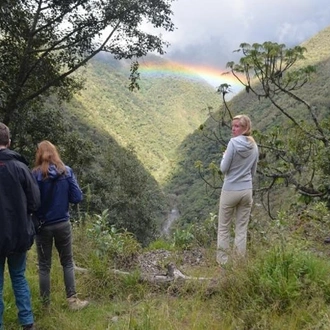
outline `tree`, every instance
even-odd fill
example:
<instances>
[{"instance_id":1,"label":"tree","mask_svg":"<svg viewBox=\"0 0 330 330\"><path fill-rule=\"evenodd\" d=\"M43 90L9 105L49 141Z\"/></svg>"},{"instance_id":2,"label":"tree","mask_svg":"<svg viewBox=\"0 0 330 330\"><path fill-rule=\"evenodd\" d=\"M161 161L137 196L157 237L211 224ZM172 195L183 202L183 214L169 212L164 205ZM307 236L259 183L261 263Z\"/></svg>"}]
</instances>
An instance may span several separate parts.
<instances>
[{"instance_id":1,"label":"tree","mask_svg":"<svg viewBox=\"0 0 330 330\"><path fill-rule=\"evenodd\" d=\"M282 118L278 123L269 123L267 128L253 132L260 150L260 159L258 169L261 185L259 189L270 215L269 194L277 186L293 186L306 203L315 198L326 200L330 208L330 146L330 119L314 106L303 99L303 87L309 83L312 76L316 71L316 67L304 64L306 48L299 46L288 48L283 44L267 42L261 44L256 43L252 45L243 42L237 51L243 55L237 63L230 61L227 65L230 71L245 88L245 92L256 97L259 101L264 103L264 107L279 112ZM204 125L200 128L204 135L213 140L219 145L225 146L229 138L230 121L234 115L231 110L231 103L225 100L230 90L230 85L224 84L218 87L218 92L222 97L224 103L219 113L210 115L211 119L218 124L217 130L207 130ZM202 175L202 165L198 164ZM215 172L214 166L210 169Z\"/></svg>"},{"instance_id":2,"label":"tree","mask_svg":"<svg viewBox=\"0 0 330 330\"><path fill-rule=\"evenodd\" d=\"M283 115L288 119L288 126L276 127L266 134L258 133L259 146L263 157L259 172L267 179L268 185L264 188L267 190L277 182L282 182L295 187L300 194L308 199L316 197L326 198L328 200L330 194L329 179L330 173L328 165L329 161L330 123L328 119L324 119L314 106L305 101L299 92L305 84L309 82L311 76L315 71L315 67L309 65L305 66L303 62L306 49L300 46L286 49L286 45L269 42L261 44L242 44L239 49L244 55L237 64L231 62L227 64L236 78L245 86L246 92L252 92L260 99L267 99ZM240 78L239 73L245 77L245 82ZM294 103L294 107L287 101L291 99ZM287 98L282 99L283 95Z\"/></svg>"},{"instance_id":3,"label":"tree","mask_svg":"<svg viewBox=\"0 0 330 330\"><path fill-rule=\"evenodd\" d=\"M51 94L57 94L60 99L69 98L73 92L81 87L82 81L72 75L78 68L84 65L99 52L104 51L113 54L116 59L132 59L131 78L132 88L136 85L138 77L138 63L136 59L150 52L155 51L162 54L167 44L161 37L142 31L143 23L148 23L155 28L161 28L167 31L172 31L174 27L170 17L172 13L170 7L172 0L21 0L2 0L0 7L0 114L2 122L9 124L20 116L20 112L25 116L24 109L32 103L42 103L45 97Z\"/></svg>"}]
</instances>

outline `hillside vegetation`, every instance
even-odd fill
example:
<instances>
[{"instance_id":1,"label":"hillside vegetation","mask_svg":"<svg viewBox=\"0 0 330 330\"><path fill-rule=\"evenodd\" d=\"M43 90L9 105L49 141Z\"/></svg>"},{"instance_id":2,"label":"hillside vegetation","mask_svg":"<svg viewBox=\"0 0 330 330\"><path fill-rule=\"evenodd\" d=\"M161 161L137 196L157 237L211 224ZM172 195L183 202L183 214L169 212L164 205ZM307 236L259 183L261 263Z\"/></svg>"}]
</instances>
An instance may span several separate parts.
<instances>
[{"instance_id":1,"label":"hillside vegetation","mask_svg":"<svg viewBox=\"0 0 330 330\"><path fill-rule=\"evenodd\" d=\"M138 158L149 172L161 183L165 181L171 169L176 162L176 155L174 151L183 140L189 134L207 118L207 107L219 105L219 99L214 90L205 81L189 81L174 75L160 78L154 77L144 77L142 73L139 83L140 89L132 92L128 90L129 80L129 66L124 62L119 62L104 54L89 62L87 68L79 72L86 82L84 89L77 94L68 106L71 115L73 114L87 126L91 133L95 130L102 130L110 135L123 147L131 145L134 149ZM162 61L159 57L156 61Z\"/></svg>"}]
</instances>

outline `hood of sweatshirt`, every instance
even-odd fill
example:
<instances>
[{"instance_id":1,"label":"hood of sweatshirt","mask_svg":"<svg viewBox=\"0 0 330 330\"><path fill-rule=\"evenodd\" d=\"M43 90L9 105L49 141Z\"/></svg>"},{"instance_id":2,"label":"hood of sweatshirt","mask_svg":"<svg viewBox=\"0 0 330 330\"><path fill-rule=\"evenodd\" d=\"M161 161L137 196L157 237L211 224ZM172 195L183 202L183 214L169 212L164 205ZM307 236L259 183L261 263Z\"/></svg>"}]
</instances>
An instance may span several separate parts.
<instances>
[{"instance_id":1,"label":"hood of sweatshirt","mask_svg":"<svg viewBox=\"0 0 330 330\"><path fill-rule=\"evenodd\" d=\"M232 142L234 146L236 151L241 157L246 158L252 154L254 150L255 146L255 145L251 140L250 142L249 138L243 135L240 135L232 139Z\"/></svg>"},{"instance_id":2,"label":"hood of sweatshirt","mask_svg":"<svg viewBox=\"0 0 330 330\"><path fill-rule=\"evenodd\" d=\"M59 172L59 171L55 165L51 164L49 167L48 172L48 176L51 180L55 180L56 179L64 174L64 172Z\"/></svg>"},{"instance_id":3,"label":"hood of sweatshirt","mask_svg":"<svg viewBox=\"0 0 330 330\"><path fill-rule=\"evenodd\" d=\"M55 165L51 164L48 169L48 179L53 180L57 179L59 177L64 174L63 172L59 173ZM38 171L34 171L35 176L39 182L43 180L43 178L42 174L40 170L36 170Z\"/></svg>"}]
</instances>

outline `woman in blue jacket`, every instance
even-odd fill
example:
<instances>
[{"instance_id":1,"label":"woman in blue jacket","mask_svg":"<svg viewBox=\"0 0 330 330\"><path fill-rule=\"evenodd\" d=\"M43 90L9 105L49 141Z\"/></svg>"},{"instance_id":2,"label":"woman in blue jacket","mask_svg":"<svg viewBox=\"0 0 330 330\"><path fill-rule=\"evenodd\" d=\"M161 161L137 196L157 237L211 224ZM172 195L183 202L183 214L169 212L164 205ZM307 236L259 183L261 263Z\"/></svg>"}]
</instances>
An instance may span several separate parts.
<instances>
[{"instance_id":1,"label":"woman in blue jacket","mask_svg":"<svg viewBox=\"0 0 330 330\"><path fill-rule=\"evenodd\" d=\"M88 301L83 301L77 298L76 293L74 267L72 248L72 235L71 224L69 220L69 203L77 204L82 201L83 196L72 169L64 164L59 155L57 148L50 142L45 140L39 143L36 153L35 162L35 167L33 173L38 183L41 197L41 205L36 214L42 224L42 229L36 234L36 243L38 256L39 272L39 281L40 295L44 304L48 305L50 301L50 277L52 249L54 243L59 255L63 270L66 293L66 295L70 309L75 310L83 308L88 305Z\"/></svg>"}]
</instances>

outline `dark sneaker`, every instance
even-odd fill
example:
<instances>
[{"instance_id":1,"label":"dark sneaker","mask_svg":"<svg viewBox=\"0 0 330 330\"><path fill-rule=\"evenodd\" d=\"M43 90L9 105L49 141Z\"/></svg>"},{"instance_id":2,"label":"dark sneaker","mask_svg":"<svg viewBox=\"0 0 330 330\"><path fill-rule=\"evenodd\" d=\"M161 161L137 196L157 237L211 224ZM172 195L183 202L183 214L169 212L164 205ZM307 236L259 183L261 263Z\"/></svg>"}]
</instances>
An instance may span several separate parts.
<instances>
[{"instance_id":1,"label":"dark sneaker","mask_svg":"<svg viewBox=\"0 0 330 330\"><path fill-rule=\"evenodd\" d=\"M24 330L36 330L35 326L33 325L35 324L30 324L26 325L23 325L22 328Z\"/></svg>"},{"instance_id":2,"label":"dark sneaker","mask_svg":"<svg viewBox=\"0 0 330 330\"><path fill-rule=\"evenodd\" d=\"M330 244L330 237L327 237L324 241L325 244Z\"/></svg>"}]
</instances>

